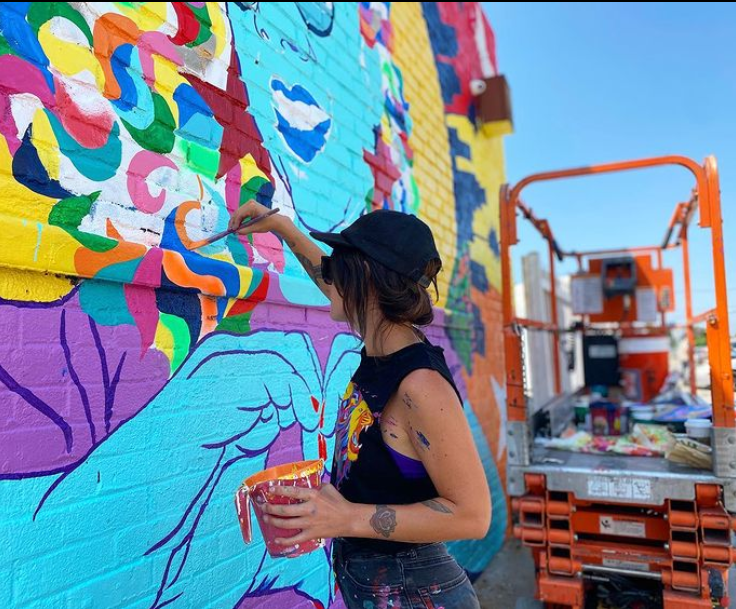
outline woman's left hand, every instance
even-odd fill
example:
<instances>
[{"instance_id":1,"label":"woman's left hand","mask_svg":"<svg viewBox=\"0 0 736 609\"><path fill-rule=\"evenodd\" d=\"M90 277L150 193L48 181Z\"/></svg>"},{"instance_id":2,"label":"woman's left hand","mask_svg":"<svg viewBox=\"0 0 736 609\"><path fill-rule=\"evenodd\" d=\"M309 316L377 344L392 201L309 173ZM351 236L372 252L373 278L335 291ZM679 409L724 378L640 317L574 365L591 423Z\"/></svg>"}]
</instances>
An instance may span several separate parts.
<instances>
[{"instance_id":1,"label":"woman's left hand","mask_svg":"<svg viewBox=\"0 0 736 609\"><path fill-rule=\"evenodd\" d=\"M301 503L285 504L268 503L263 505L264 521L283 529L302 529L298 534L288 538L279 538L275 541L282 545L292 545L315 539L331 538L348 535L350 528L352 504L348 501L329 483L318 489L312 489L293 486L276 486L269 490L274 494L297 499Z\"/></svg>"}]
</instances>

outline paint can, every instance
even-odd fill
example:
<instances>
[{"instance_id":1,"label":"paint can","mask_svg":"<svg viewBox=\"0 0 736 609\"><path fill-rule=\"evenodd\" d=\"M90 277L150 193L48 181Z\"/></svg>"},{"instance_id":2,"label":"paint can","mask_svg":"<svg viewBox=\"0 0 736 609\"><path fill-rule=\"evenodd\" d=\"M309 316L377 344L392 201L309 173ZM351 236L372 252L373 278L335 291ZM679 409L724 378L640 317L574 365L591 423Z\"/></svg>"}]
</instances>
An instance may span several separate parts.
<instances>
[{"instance_id":1,"label":"paint can","mask_svg":"<svg viewBox=\"0 0 736 609\"><path fill-rule=\"evenodd\" d=\"M592 431L594 436L617 436L621 434L621 418L620 407L612 402L602 401L590 403L590 411L592 423Z\"/></svg>"},{"instance_id":2,"label":"paint can","mask_svg":"<svg viewBox=\"0 0 736 609\"><path fill-rule=\"evenodd\" d=\"M687 436L697 441L707 445L711 445L712 422L707 419L687 419L685 425Z\"/></svg>"},{"instance_id":3,"label":"paint can","mask_svg":"<svg viewBox=\"0 0 736 609\"><path fill-rule=\"evenodd\" d=\"M324 539L312 540L291 546L284 546L276 543L276 538L287 538L297 535L302 529L284 529L263 521L263 504L288 504L301 503L298 499L274 494L270 491L277 486L297 486L305 488L320 488L325 463L320 459L290 463L269 468L247 478L236 492L235 503L243 539L247 544L253 540L250 510L252 504L268 553L273 557L294 557L306 554L324 546Z\"/></svg>"}]
</instances>

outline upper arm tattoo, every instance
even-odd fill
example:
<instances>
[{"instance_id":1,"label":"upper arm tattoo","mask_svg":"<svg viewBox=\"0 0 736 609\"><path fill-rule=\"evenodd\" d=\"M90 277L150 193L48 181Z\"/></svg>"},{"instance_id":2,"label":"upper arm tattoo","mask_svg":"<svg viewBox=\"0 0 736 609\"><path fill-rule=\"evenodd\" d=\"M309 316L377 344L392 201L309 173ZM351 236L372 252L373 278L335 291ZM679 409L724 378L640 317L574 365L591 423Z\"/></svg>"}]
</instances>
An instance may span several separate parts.
<instances>
[{"instance_id":1,"label":"upper arm tattoo","mask_svg":"<svg viewBox=\"0 0 736 609\"><path fill-rule=\"evenodd\" d=\"M425 506L434 511L445 514L453 514L452 510L443 504L437 501L432 499L433 500L427 500L420 503Z\"/></svg>"}]
</instances>

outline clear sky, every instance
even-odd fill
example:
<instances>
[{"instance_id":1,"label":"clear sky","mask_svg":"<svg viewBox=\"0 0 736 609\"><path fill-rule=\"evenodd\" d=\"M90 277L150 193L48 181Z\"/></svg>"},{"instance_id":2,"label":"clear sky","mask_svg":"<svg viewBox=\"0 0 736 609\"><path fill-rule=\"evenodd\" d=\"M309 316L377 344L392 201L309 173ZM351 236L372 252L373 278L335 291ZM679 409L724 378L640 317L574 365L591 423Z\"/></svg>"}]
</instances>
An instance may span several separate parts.
<instances>
[{"instance_id":1,"label":"clear sky","mask_svg":"<svg viewBox=\"0 0 736 609\"><path fill-rule=\"evenodd\" d=\"M515 133L506 138L507 175L510 183L538 171L667 154L682 154L701 162L706 155L715 154L720 168L732 335L736 330L736 3L624 3L484 2L484 7L495 32L500 71L507 76L512 92ZM694 183L688 171L673 168L646 170L602 177L581 178L527 188L525 199L538 215L547 217L564 250L660 244L675 203L686 199ZM714 297L709 267L711 251L706 230L693 227L692 276L696 313L713 305ZM665 263L675 267L675 294L682 312L682 285L678 253L666 256ZM516 256L541 247L542 242L527 238L517 249Z\"/></svg>"}]
</instances>

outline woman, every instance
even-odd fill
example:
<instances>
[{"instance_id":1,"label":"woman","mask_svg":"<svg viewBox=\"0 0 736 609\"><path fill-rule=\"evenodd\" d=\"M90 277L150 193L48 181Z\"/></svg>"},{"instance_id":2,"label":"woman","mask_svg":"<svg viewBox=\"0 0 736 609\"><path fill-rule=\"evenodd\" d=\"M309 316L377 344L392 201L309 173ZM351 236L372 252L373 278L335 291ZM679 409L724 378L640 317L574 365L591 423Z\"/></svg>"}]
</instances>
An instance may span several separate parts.
<instances>
[{"instance_id":1,"label":"woman","mask_svg":"<svg viewBox=\"0 0 736 609\"><path fill-rule=\"evenodd\" d=\"M383 209L363 216L340 233L310 233L314 238L334 248L331 256L324 256L322 250L284 216L274 214L241 232L274 232L286 242L316 284L330 300L332 320L348 322L364 342L359 365L340 403L331 483L318 490L282 486L278 492L302 500L296 505L268 505L266 518L278 526L302 529L298 535L279 542L288 545L318 538L333 538L333 564L344 601L349 609L389 607L465 609L480 606L465 572L448 553L443 541L484 537L491 523L490 491L456 388L441 349L430 344L417 327L430 324L433 316L429 287L437 291L436 277L442 266L430 229L416 217ZM235 211L229 226L238 227L246 218L259 216L269 211L252 200Z\"/></svg>"}]
</instances>

